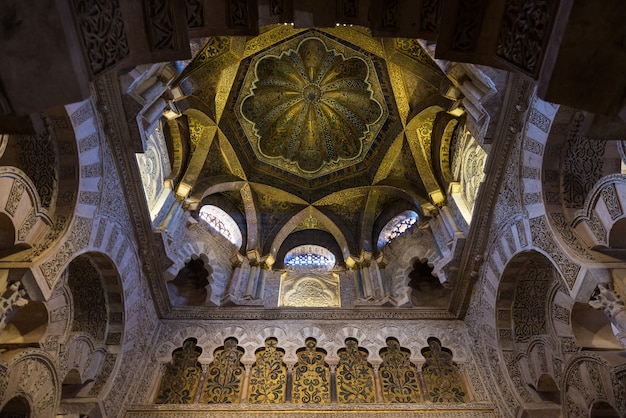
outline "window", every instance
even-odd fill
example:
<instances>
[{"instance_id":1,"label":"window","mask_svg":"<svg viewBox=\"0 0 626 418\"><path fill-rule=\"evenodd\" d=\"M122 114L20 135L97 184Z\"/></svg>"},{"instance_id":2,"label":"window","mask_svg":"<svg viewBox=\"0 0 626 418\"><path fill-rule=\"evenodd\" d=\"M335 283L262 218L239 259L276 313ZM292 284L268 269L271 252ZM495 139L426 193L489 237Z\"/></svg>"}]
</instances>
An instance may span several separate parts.
<instances>
[{"instance_id":1,"label":"window","mask_svg":"<svg viewBox=\"0 0 626 418\"><path fill-rule=\"evenodd\" d=\"M285 257L285 266L292 268L300 268L330 270L335 266L335 257L333 253L323 247L315 245L305 245L296 247L289 251Z\"/></svg>"},{"instance_id":2,"label":"window","mask_svg":"<svg viewBox=\"0 0 626 418\"><path fill-rule=\"evenodd\" d=\"M418 216L416 212L409 210L403 212L388 222L382 230L379 236L377 246L380 249L387 244L410 229L418 220Z\"/></svg>"},{"instance_id":3,"label":"window","mask_svg":"<svg viewBox=\"0 0 626 418\"><path fill-rule=\"evenodd\" d=\"M211 205L204 205L199 212L199 217L206 222L211 227L222 235L239 248L242 244L242 236L238 226L231 216L218 207Z\"/></svg>"}]
</instances>

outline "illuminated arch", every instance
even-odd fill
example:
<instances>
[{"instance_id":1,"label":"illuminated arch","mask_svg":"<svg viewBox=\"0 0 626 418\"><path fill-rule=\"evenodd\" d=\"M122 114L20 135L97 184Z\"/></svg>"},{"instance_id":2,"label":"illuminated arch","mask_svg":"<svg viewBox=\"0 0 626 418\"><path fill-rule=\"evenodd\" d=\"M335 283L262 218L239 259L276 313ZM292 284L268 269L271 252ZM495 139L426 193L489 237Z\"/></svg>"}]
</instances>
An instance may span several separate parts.
<instances>
[{"instance_id":1,"label":"illuminated arch","mask_svg":"<svg viewBox=\"0 0 626 418\"><path fill-rule=\"evenodd\" d=\"M410 229L418 220L418 214L414 211L410 210L406 210L393 218L383 227L378 237L377 245L378 249L382 249L387 244Z\"/></svg>"},{"instance_id":2,"label":"illuminated arch","mask_svg":"<svg viewBox=\"0 0 626 418\"><path fill-rule=\"evenodd\" d=\"M332 270L336 263L335 255L330 251L322 246L314 245L300 245L287 252L284 261L285 267L296 268L311 268L327 270Z\"/></svg>"},{"instance_id":3,"label":"illuminated arch","mask_svg":"<svg viewBox=\"0 0 626 418\"><path fill-rule=\"evenodd\" d=\"M210 225L214 229L226 238L232 243L238 247L241 247L243 239L241 232L237 224L231 216L219 207L211 205L203 205L199 211L199 217Z\"/></svg>"}]
</instances>

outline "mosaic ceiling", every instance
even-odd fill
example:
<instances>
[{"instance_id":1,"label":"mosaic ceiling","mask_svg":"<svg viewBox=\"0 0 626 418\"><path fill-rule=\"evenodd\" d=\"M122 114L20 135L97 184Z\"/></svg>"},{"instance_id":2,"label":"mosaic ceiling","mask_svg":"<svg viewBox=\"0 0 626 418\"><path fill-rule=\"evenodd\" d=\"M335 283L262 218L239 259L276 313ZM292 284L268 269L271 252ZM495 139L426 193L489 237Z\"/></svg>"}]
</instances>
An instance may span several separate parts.
<instances>
[{"instance_id":1,"label":"mosaic ceiling","mask_svg":"<svg viewBox=\"0 0 626 418\"><path fill-rule=\"evenodd\" d=\"M452 85L416 40L373 38L366 28L294 29L290 24L265 27L257 37L210 37L194 59L187 63L177 82L186 97L182 110L185 117L169 124L171 134L188 141L189 156L181 160L182 179L192 190L190 198L199 201L208 194L220 193L243 213L250 213L246 196L251 193L260 212L254 222L263 225L260 234L267 245L288 220L309 205L320 211L315 228L332 223L343 229L344 236L359 235L346 230L365 220L371 223L387 204L399 199L418 207L440 204L432 197L446 195L433 165L432 137L438 114L446 114L452 102L440 93Z\"/></svg>"},{"instance_id":2,"label":"mosaic ceiling","mask_svg":"<svg viewBox=\"0 0 626 418\"><path fill-rule=\"evenodd\" d=\"M307 178L317 177L362 161L370 148L388 114L376 72L371 58L320 34L305 33L278 45L252 60L243 83L236 107L238 116L253 150L258 158L271 165Z\"/></svg>"}]
</instances>

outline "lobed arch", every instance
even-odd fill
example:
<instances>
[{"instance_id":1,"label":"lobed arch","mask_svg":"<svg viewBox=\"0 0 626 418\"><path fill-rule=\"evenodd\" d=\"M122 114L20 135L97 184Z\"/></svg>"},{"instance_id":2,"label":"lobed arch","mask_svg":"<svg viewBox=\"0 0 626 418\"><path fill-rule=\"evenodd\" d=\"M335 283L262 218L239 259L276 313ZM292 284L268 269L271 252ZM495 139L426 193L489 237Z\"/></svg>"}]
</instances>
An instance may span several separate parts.
<instances>
[{"instance_id":1,"label":"lobed arch","mask_svg":"<svg viewBox=\"0 0 626 418\"><path fill-rule=\"evenodd\" d=\"M204 252L199 255L193 254L190 257L185 259L184 264L176 273L172 280L167 281L166 285L171 304L175 306L205 306L213 301L213 285L215 281L212 274L213 270L208 257Z\"/></svg>"},{"instance_id":2,"label":"lobed arch","mask_svg":"<svg viewBox=\"0 0 626 418\"><path fill-rule=\"evenodd\" d=\"M227 258L231 251L235 253L234 245L227 246L225 254L220 253L218 246L215 241L195 238L193 243L189 242L177 249L174 257L172 257L174 262L166 271L167 279L166 287L170 286L169 283L184 269L186 264L195 259L201 259L204 263L203 267L208 274L207 278L208 284L200 287L194 286L199 289L207 287L207 296L206 300L207 304L219 305L220 301L219 299L222 295L231 273L232 263L232 259Z\"/></svg>"},{"instance_id":3,"label":"lobed arch","mask_svg":"<svg viewBox=\"0 0 626 418\"><path fill-rule=\"evenodd\" d=\"M411 289L409 285L410 279L409 275L413 271L415 263L424 263L433 268L432 274L438 279L440 283L444 284L447 278L446 274L440 270L439 265L444 259L438 251L433 238L429 233L417 228L411 228L408 232L404 233L393 241L388 246L383 249L383 255L393 251L396 262L392 263L392 268L388 267L384 270L389 283L390 294L394 300L397 306L403 306L410 303ZM411 245L401 245L405 240L410 240Z\"/></svg>"},{"instance_id":4,"label":"lobed arch","mask_svg":"<svg viewBox=\"0 0 626 418\"><path fill-rule=\"evenodd\" d=\"M206 331L202 328L197 326L188 326L179 331L169 339L160 343L153 351L152 361L163 364L168 363L171 359L172 352L179 347L182 347L184 342L190 338L196 339L196 346L203 348L202 354L199 358L200 363L205 363L211 360L205 347L210 347L213 342L212 337L208 335Z\"/></svg>"}]
</instances>

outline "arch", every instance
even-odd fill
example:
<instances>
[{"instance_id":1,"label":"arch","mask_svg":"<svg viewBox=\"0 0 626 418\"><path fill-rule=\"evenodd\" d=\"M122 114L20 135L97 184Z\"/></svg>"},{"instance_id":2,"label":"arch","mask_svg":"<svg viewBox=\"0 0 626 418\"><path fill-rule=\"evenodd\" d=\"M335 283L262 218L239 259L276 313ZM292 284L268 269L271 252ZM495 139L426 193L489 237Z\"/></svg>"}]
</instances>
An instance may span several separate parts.
<instances>
[{"instance_id":1,"label":"arch","mask_svg":"<svg viewBox=\"0 0 626 418\"><path fill-rule=\"evenodd\" d=\"M318 268L316 269L332 270L336 262L336 258L334 254L326 248L319 245L309 244L311 245L302 245L293 248L286 253L284 260L284 264L293 268L301 266L301 267Z\"/></svg>"},{"instance_id":2,"label":"arch","mask_svg":"<svg viewBox=\"0 0 626 418\"><path fill-rule=\"evenodd\" d=\"M587 303L575 302L571 312L571 324L574 337L578 345L584 349L593 350L623 350L623 347L614 334L610 320L602 310L594 308Z\"/></svg>"},{"instance_id":3,"label":"arch","mask_svg":"<svg viewBox=\"0 0 626 418\"><path fill-rule=\"evenodd\" d=\"M496 308L498 318L506 318L506 320L499 320L497 333L501 347L505 350L511 350L518 346L523 346L528 343L533 336L546 334L548 323L547 310L548 302L547 298L549 290L558 279L558 272L550 260L540 253L535 251L528 251L516 254L507 264L502 274L497 291Z\"/></svg>"},{"instance_id":4,"label":"arch","mask_svg":"<svg viewBox=\"0 0 626 418\"><path fill-rule=\"evenodd\" d=\"M626 175L620 174L615 174L604 177L596 183L585 199L584 205L572 222L573 226L589 248L622 260L626 260L626 244L620 236L626 229L625 221L626 215L623 210L626 206Z\"/></svg>"},{"instance_id":5,"label":"arch","mask_svg":"<svg viewBox=\"0 0 626 418\"><path fill-rule=\"evenodd\" d=\"M425 146L424 142L429 143L432 138L432 131L433 123L437 114L445 109L439 106L430 106L411 118L406 125L405 134L422 180L433 204L441 204L445 202L444 193L440 186L432 167L428 162L430 158L430 146Z\"/></svg>"},{"instance_id":6,"label":"arch","mask_svg":"<svg viewBox=\"0 0 626 418\"><path fill-rule=\"evenodd\" d=\"M30 301L24 306L10 313L11 317L6 326L0 333L0 347L8 348L23 347L38 347L40 343L47 331L49 319L49 315L46 306L43 302Z\"/></svg>"},{"instance_id":7,"label":"arch","mask_svg":"<svg viewBox=\"0 0 626 418\"><path fill-rule=\"evenodd\" d=\"M346 338L344 347L340 348L337 353L339 360L336 370L337 401L341 404L358 403L374 403L376 400L376 388L374 380L374 374L372 366L368 361L369 353L367 349L360 347L357 340L353 338Z\"/></svg>"},{"instance_id":8,"label":"arch","mask_svg":"<svg viewBox=\"0 0 626 418\"><path fill-rule=\"evenodd\" d=\"M284 253L295 246L295 244L285 245L285 241L293 234L297 227L311 217L315 218L317 222L325 227L326 231L318 229L312 229L316 233L325 232L334 238L329 242L335 241L339 248L340 257L337 257L337 260L345 261L350 255L348 243L344 235L339 228L333 221L320 211L313 207L308 207L293 216L280 230L269 245L268 252L272 255L275 260L283 260L279 253L283 254L283 245L284 247ZM307 242L297 241L303 244L310 244L314 242ZM330 249L328 243L325 247ZM305 230L295 232L304 232Z\"/></svg>"},{"instance_id":9,"label":"arch","mask_svg":"<svg viewBox=\"0 0 626 418\"><path fill-rule=\"evenodd\" d=\"M386 204L376 218L370 230L371 232L371 239L373 243L376 243L383 229L393 218L404 212L413 211L419 219L420 213L420 208L415 206L413 203L403 198L397 198ZM379 251L381 247L378 244Z\"/></svg>"},{"instance_id":10,"label":"arch","mask_svg":"<svg viewBox=\"0 0 626 418\"><path fill-rule=\"evenodd\" d=\"M296 404L325 404L330 402L331 398L331 393L330 371L329 366L325 360L327 351L317 346L317 339L310 337L304 341L304 347L297 349L296 354L298 361L294 367L293 375L292 394L292 402ZM308 382L312 378L316 379L319 383L312 388Z\"/></svg>"},{"instance_id":11,"label":"arch","mask_svg":"<svg viewBox=\"0 0 626 418\"><path fill-rule=\"evenodd\" d=\"M187 338L183 343L181 347L174 349L171 355L171 361L166 365L165 372L161 378L155 402L159 404L188 404L194 402L200 379L202 372L202 368L198 360L203 350L197 346L197 339L193 338Z\"/></svg>"},{"instance_id":12,"label":"arch","mask_svg":"<svg viewBox=\"0 0 626 418\"><path fill-rule=\"evenodd\" d=\"M244 367L241 361L245 351L242 347L238 346L238 340L233 337L229 337L224 340L223 346L216 348L213 354L214 359L208 368L207 377L204 386L201 399L202 403L240 403L241 399L241 392L243 388Z\"/></svg>"},{"instance_id":13,"label":"arch","mask_svg":"<svg viewBox=\"0 0 626 418\"><path fill-rule=\"evenodd\" d=\"M509 260L503 270L496 291L494 317L496 330L495 341L499 348L498 354L500 361L501 372L506 376L506 380L521 405L529 405L540 400L540 396L534 392L537 382L537 371L541 371L542 367L548 367L546 363L546 338L552 328L549 321L550 292L559 281L559 274L551 260L537 250L519 252Z\"/></svg>"},{"instance_id":14,"label":"arch","mask_svg":"<svg viewBox=\"0 0 626 418\"><path fill-rule=\"evenodd\" d=\"M439 280L433 273L433 267L426 262L415 260L412 271L408 275L409 278L408 285L411 289L411 301L414 306L421 307L448 307L451 290L444 287Z\"/></svg>"},{"instance_id":15,"label":"arch","mask_svg":"<svg viewBox=\"0 0 626 418\"><path fill-rule=\"evenodd\" d=\"M434 336L427 339L428 347L422 348L421 352L426 361L422 367L422 373L428 398L434 403L449 402L466 402L468 395L467 389L463 380L460 372L457 367L453 362L453 355L451 350L442 346L440 340Z\"/></svg>"},{"instance_id":16,"label":"arch","mask_svg":"<svg viewBox=\"0 0 626 418\"><path fill-rule=\"evenodd\" d=\"M389 284L390 294L396 305L401 306L411 303L411 295L412 289L409 285L410 280L409 275L413 270L416 263L424 263L433 268L432 275L436 277L439 282L443 284L446 282L447 276L440 268L440 262L445 261L437 248L432 235L423 231L418 228L412 228L383 250L383 255L390 251L395 251L395 263L391 266L386 268L385 271ZM410 240L411 245L401 245L405 240Z\"/></svg>"},{"instance_id":17,"label":"arch","mask_svg":"<svg viewBox=\"0 0 626 418\"><path fill-rule=\"evenodd\" d=\"M378 250L380 250L392 240L406 232L409 229L418 221L419 217L415 211L409 209L399 213L388 221L381 229L376 240Z\"/></svg>"},{"instance_id":18,"label":"arch","mask_svg":"<svg viewBox=\"0 0 626 418\"><path fill-rule=\"evenodd\" d=\"M625 363L623 358L613 358L607 361L593 353L582 352L571 357L565 368L565 372L562 378L563 386L562 390L563 410L565 416L591 416L591 412L600 414L604 411L618 410L617 405L622 405L623 393L623 384L618 384L617 375L624 370ZM618 414L612 416L622 416Z\"/></svg>"},{"instance_id":19,"label":"arch","mask_svg":"<svg viewBox=\"0 0 626 418\"><path fill-rule=\"evenodd\" d=\"M0 407L4 401L15 397L22 396L26 398L32 411L36 411L38 417L47 417L54 416L60 399L60 384L56 361L47 353L37 349L28 348L21 350L11 350L0 353L0 373L5 380L3 384L3 391L0 391ZM36 380L31 376L37 376Z\"/></svg>"},{"instance_id":20,"label":"arch","mask_svg":"<svg viewBox=\"0 0 626 418\"><path fill-rule=\"evenodd\" d=\"M31 248L49 231L53 221L48 208L43 206L35 185L25 172L17 167L0 167L0 225L2 237L0 243L0 256L11 261L13 254Z\"/></svg>"},{"instance_id":21,"label":"arch","mask_svg":"<svg viewBox=\"0 0 626 418\"><path fill-rule=\"evenodd\" d=\"M205 204L198 210L198 216L214 229L227 239L233 244L240 248L243 242L243 236L239 226L232 216L221 208L217 206L209 204Z\"/></svg>"},{"instance_id":22,"label":"arch","mask_svg":"<svg viewBox=\"0 0 626 418\"><path fill-rule=\"evenodd\" d=\"M219 207L231 217L236 224L240 232L242 238L241 239L242 244L239 245L240 248L243 243L247 242L247 224L245 214L241 212L237 205L228 198L218 193L216 193L204 197L198 206L199 210L195 210L192 212L192 216L199 216L199 211L204 205L211 205Z\"/></svg>"},{"instance_id":23,"label":"arch","mask_svg":"<svg viewBox=\"0 0 626 418\"><path fill-rule=\"evenodd\" d=\"M287 368L283 360L285 353L283 348L278 347L278 339L274 337L265 338L264 347L258 348L255 352L256 360L252 367L248 399L250 403L258 403L265 404L282 403L285 401L287 389Z\"/></svg>"},{"instance_id":24,"label":"arch","mask_svg":"<svg viewBox=\"0 0 626 418\"><path fill-rule=\"evenodd\" d=\"M597 400L591 405L589 413L589 418L612 418L620 416L619 412L609 403L603 400Z\"/></svg>"},{"instance_id":25,"label":"arch","mask_svg":"<svg viewBox=\"0 0 626 418\"><path fill-rule=\"evenodd\" d=\"M91 336L96 343L103 343L110 347L122 344L122 340L124 324L124 300L123 289L119 273L112 260L104 254L95 252L87 252L76 257L69 263L64 273L71 296L74 316L71 328L72 332L83 332Z\"/></svg>"},{"instance_id":26,"label":"arch","mask_svg":"<svg viewBox=\"0 0 626 418\"><path fill-rule=\"evenodd\" d=\"M31 407L29 402L26 397L20 395L12 398L4 405L0 411L0 416L4 417L19 418L29 418L31 415Z\"/></svg>"},{"instance_id":27,"label":"arch","mask_svg":"<svg viewBox=\"0 0 626 418\"><path fill-rule=\"evenodd\" d=\"M168 294L173 305L202 306L209 300L211 296L210 277L213 272L212 268L209 264L206 255L202 255L199 257L191 257L180 270L174 279L167 282Z\"/></svg>"},{"instance_id":28,"label":"arch","mask_svg":"<svg viewBox=\"0 0 626 418\"><path fill-rule=\"evenodd\" d=\"M382 360L379 370L381 385L384 401L387 403L409 403L422 402L423 397L419 382L417 377L418 373L417 368L410 360L411 353L409 349L401 346L399 341L394 337L386 337L386 347L380 349L379 355Z\"/></svg>"}]
</instances>

